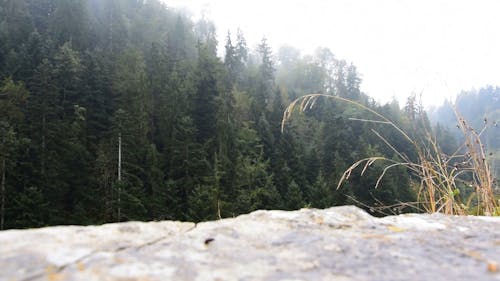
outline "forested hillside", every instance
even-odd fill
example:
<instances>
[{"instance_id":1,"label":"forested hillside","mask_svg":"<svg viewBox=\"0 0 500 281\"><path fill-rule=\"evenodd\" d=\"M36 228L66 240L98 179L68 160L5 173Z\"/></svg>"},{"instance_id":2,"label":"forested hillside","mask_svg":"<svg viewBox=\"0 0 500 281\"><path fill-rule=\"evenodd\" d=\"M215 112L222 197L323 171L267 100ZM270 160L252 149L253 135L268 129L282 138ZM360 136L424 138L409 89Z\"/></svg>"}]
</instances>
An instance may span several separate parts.
<instances>
[{"instance_id":1,"label":"forested hillside","mask_svg":"<svg viewBox=\"0 0 500 281\"><path fill-rule=\"evenodd\" d=\"M357 107L331 100L320 99L313 109L303 114L296 114L281 133L280 124L284 109L294 98L313 92L334 95L355 100L387 116L409 131L414 121L425 114L411 99L403 111L396 102L380 106L360 91L361 78L355 66L335 56L333 50L319 48L312 54L303 54L289 45L274 51L264 38L255 49L248 47L243 33L236 29L228 33L222 58L218 57L216 31L213 24L205 18L195 23L185 15L155 0L0 0L0 123L1 229L63 224L95 224L114 221L171 219L197 221L229 217L259 209L297 209L305 206L324 207L361 202L370 206L416 200L407 171L402 167L390 170L377 190L373 186L384 166L376 163L362 176L353 174L347 183L337 190L338 180L348 166L361 158L374 155L397 156L370 129L375 128L405 155L414 156L406 140L384 125L350 120L349 117L372 118Z\"/></svg>"},{"instance_id":2,"label":"forested hillside","mask_svg":"<svg viewBox=\"0 0 500 281\"><path fill-rule=\"evenodd\" d=\"M455 127L457 124L456 118L453 110L453 106L470 124L474 129L482 134L481 139L487 150L488 154L488 159L491 163L492 169L496 177L500 177L500 87L487 86L478 90L462 91L453 102L447 101L441 106L430 114L434 122L438 123L442 126L447 127L451 132L455 132L457 139L463 138Z\"/></svg>"}]
</instances>

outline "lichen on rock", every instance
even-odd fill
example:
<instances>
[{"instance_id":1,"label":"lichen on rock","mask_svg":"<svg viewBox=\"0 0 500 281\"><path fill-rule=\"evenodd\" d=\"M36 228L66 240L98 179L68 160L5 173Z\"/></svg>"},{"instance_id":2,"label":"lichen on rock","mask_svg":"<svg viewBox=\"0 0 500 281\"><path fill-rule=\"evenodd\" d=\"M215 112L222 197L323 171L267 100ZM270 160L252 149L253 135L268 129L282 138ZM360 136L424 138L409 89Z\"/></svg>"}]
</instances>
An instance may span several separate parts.
<instances>
[{"instance_id":1,"label":"lichen on rock","mask_svg":"<svg viewBox=\"0 0 500 281\"><path fill-rule=\"evenodd\" d=\"M376 218L353 206L343 206L323 210L305 209L290 212L282 211L259 211L233 218L196 224L184 222L133 222L110 224L99 226L65 226L26 230L11 230L0 232L0 280L238 280L468 280L500 280L497 268L500 261L500 218L484 220L480 218L421 214L412 214Z\"/></svg>"}]
</instances>

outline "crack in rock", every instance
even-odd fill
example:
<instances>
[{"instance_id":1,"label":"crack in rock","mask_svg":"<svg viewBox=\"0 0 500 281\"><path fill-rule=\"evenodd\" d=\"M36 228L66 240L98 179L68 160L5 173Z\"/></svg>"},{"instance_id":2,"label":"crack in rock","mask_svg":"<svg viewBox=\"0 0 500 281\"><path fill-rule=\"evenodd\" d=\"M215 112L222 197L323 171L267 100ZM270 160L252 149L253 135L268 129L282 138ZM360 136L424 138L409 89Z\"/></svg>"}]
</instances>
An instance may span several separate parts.
<instances>
[{"instance_id":1,"label":"crack in rock","mask_svg":"<svg viewBox=\"0 0 500 281\"><path fill-rule=\"evenodd\" d=\"M138 280L160 281L167 280L340 280L348 281L359 280L457 280L461 281L480 280L500 280L498 265L500 261L500 218L459 217L438 215L414 214L375 218L360 209L350 206L343 206L323 210L305 209L290 212L282 211L259 211L238 217L197 224L165 221L141 223L133 222L83 227L64 226L30 230L0 231L0 262L2 266L0 280L34 281L39 280L65 280L72 281L95 280L111 281Z\"/></svg>"}]
</instances>

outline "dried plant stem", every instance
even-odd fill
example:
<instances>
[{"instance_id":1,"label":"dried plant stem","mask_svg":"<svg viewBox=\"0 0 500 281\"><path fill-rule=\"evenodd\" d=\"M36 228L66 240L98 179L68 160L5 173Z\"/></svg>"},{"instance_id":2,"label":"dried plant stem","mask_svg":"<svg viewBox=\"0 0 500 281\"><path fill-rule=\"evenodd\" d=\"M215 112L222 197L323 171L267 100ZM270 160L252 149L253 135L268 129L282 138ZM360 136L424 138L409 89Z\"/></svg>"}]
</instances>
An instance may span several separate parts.
<instances>
[{"instance_id":1,"label":"dried plant stem","mask_svg":"<svg viewBox=\"0 0 500 281\"><path fill-rule=\"evenodd\" d=\"M418 199L417 208L430 213L441 212L447 214L465 215L471 213L471 206L475 204L475 214L493 215L500 213L500 208L494 198L493 189L494 182L486 155L485 148L481 141L481 135L487 127L478 132L471 128L455 108L454 111L464 138L464 143L450 156L444 154L441 150L436 139L429 128L422 122L426 141L418 141L412 138L392 121L370 108L355 101L340 97L322 94L309 94L294 100L284 111L281 127L282 132L287 122L291 117L293 112L297 110L301 112L312 109L320 97L329 98L350 104L367 111L379 119L371 119L349 118L351 120L369 123L374 123L391 126L412 145L417 154L417 161L412 161L405 155L396 149L387 139L374 129L371 131L401 159L395 160L380 156L361 159L350 166L342 175L337 186L337 190L347 180L356 169L362 167L361 175L364 175L368 168L376 161L383 161L388 163L378 178L374 188L378 187L389 169L399 166L405 167L415 176L420 179L417 195ZM464 204L460 195L459 185L464 185L466 174L471 178L467 185L473 188L474 201L472 197Z\"/></svg>"}]
</instances>

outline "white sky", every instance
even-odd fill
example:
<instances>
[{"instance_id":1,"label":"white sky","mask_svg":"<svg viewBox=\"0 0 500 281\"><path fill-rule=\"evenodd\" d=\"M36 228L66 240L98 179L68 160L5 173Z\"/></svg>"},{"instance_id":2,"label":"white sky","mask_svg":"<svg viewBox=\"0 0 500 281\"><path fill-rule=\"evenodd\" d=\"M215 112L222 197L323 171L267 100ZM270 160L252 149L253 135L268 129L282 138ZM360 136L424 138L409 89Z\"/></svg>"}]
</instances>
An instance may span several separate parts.
<instances>
[{"instance_id":1,"label":"white sky","mask_svg":"<svg viewBox=\"0 0 500 281\"><path fill-rule=\"evenodd\" d=\"M281 45L288 44L300 49L305 53L312 53L316 47L329 47L337 57L355 64L363 77L362 91L382 102L388 101L395 96L402 104L411 92L422 93L424 105L436 105L464 90L490 85L500 85L500 1L492 0L308 0L274 1L270 0L163 0L169 7L185 6L197 17L203 11L215 22L220 42L223 46L228 29L234 34L239 26L242 30L249 46L253 47L266 35L275 53Z\"/></svg>"}]
</instances>

